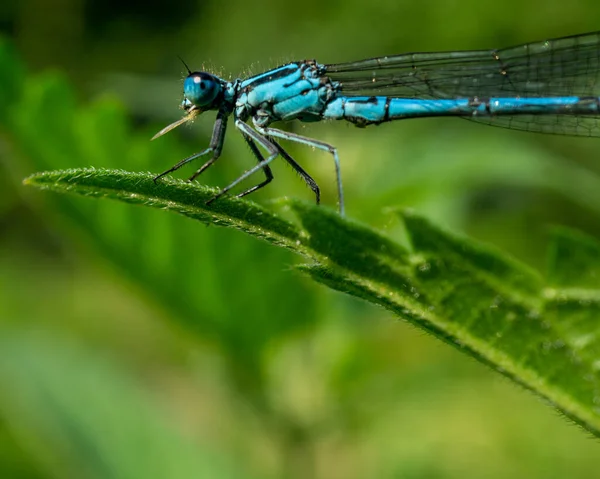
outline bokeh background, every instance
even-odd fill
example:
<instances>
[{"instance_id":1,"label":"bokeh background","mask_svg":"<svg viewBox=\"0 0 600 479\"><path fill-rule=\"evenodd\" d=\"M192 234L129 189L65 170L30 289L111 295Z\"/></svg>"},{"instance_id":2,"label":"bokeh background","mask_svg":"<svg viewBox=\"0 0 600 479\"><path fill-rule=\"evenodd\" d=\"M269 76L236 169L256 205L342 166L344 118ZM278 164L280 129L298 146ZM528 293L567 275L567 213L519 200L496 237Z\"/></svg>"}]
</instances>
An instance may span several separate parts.
<instances>
[{"instance_id":1,"label":"bokeh background","mask_svg":"<svg viewBox=\"0 0 600 479\"><path fill-rule=\"evenodd\" d=\"M300 259L235 231L208 228L167 212L35 191L20 184L25 175L44 169L94 165L159 172L208 144L213 117L209 115L154 142L147 142L154 132L180 115L182 56L193 69L207 69L228 78L256 73L290 60L311 58L330 63L408 51L489 48L596 30L600 13L598 1L506 0L493 5L477 0L374 1L178 0L167 2L68 0L7 0L0 2L0 32L14 54L0 69L18 80L14 89L0 92L7 111L0 122L0 478L292 477L347 478L595 477L600 445L529 393L444 344L394 319L390 313L312 283L290 268ZM456 119L405 121L361 130L342 123L285 126L339 146L349 215L402 240L401 225L388 207L411 207L439 223L498 246L543 273L549 226L560 223L600 237L600 139L553 137L491 128ZM200 181L224 186L254 161L238 134L230 128L223 157ZM291 145L289 150L321 184L325 204L335 208L334 171L329 155ZM286 195L312 200L311 193L287 166L275 164L276 182L250 198L261 203Z\"/></svg>"}]
</instances>

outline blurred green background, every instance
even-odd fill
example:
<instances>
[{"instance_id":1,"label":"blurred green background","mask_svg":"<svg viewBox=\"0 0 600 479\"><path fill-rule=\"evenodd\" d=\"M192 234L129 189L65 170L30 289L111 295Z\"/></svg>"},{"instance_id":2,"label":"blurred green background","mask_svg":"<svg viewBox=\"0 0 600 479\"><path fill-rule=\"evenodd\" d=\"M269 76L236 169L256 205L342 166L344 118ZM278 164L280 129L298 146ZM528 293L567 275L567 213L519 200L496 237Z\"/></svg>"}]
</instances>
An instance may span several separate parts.
<instances>
[{"instance_id":1,"label":"blurred green background","mask_svg":"<svg viewBox=\"0 0 600 479\"><path fill-rule=\"evenodd\" d=\"M600 5L597 1L508 0L493 6L477 0L450 1L237 1L6 0L0 3L0 30L18 58L2 67L17 79L14 99L7 88L0 95L10 107L0 124L0 478L291 477L350 478L595 477L600 445L531 395L453 349L397 321L388 312L318 286L289 268L298 258L234 231L209 228L169 213L125 205L37 192L21 185L22 177L42 169L93 166L159 172L208 144L214 116L209 115L150 144L150 136L178 116L183 69L178 54L194 69L207 69L228 78L256 73L290 60L313 58L330 63L409 51L490 48L599 29ZM567 225L600 237L600 139L548 137L487 127L456 119L405 121L361 130L345 124L285 125L289 129L339 146L349 215L402 239L401 227L386 207L412 207L447 227L495 244L543 273L549 225ZM222 187L254 162L240 137L230 129L222 160L200 179ZM334 172L329 155L292 145L288 149L320 183L326 205L336 207ZM283 163L274 165L276 181L250 199L264 203L287 194L312 201L312 194Z\"/></svg>"}]
</instances>

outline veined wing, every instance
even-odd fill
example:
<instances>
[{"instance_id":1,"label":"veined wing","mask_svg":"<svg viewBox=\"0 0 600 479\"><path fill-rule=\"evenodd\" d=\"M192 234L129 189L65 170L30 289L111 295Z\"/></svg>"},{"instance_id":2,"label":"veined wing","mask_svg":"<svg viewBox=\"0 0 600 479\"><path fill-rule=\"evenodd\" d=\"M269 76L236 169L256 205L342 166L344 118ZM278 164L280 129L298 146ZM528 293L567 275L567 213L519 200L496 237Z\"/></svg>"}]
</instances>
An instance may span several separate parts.
<instances>
[{"instance_id":1,"label":"veined wing","mask_svg":"<svg viewBox=\"0 0 600 479\"><path fill-rule=\"evenodd\" d=\"M346 96L380 96L421 99L436 99L510 97L546 97L567 96L600 97L600 32L596 32L551 40L536 42L498 50L489 50L425 53L412 53L338 64L325 65L325 75L341 84L341 93ZM600 137L600 118L593 115L547 115L486 116L470 117L470 120L507 128L556 134Z\"/></svg>"},{"instance_id":2,"label":"veined wing","mask_svg":"<svg viewBox=\"0 0 600 479\"><path fill-rule=\"evenodd\" d=\"M600 32L531 43L498 50L489 50L425 53L412 53L338 64L325 65L326 75L333 80L341 82L341 91L348 96L378 95L407 98L505 97L588 96L600 97Z\"/></svg>"}]
</instances>

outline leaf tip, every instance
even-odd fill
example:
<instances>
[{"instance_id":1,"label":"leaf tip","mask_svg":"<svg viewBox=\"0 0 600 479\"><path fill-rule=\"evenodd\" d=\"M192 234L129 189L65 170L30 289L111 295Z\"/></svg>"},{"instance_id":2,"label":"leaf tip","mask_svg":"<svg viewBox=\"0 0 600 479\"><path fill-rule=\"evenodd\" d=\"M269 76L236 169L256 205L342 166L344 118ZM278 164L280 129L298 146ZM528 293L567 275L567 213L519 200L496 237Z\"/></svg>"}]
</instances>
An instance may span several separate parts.
<instances>
[{"instance_id":1,"label":"leaf tip","mask_svg":"<svg viewBox=\"0 0 600 479\"><path fill-rule=\"evenodd\" d=\"M35 173L23 179L22 182L23 185L32 186L36 186L37 182L41 175L40 173Z\"/></svg>"}]
</instances>

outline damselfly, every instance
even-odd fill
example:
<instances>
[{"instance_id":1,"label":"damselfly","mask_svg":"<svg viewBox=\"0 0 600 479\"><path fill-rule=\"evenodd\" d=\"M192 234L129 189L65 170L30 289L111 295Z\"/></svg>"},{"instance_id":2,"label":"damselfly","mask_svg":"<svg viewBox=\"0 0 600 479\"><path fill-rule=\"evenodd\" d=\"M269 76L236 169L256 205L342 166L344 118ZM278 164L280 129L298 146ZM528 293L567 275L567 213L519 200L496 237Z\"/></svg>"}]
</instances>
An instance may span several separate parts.
<instances>
[{"instance_id":1,"label":"damselfly","mask_svg":"<svg viewBox=\"0 0 600 479\"><path fill-rule=\"evenodd\" d=\"M210 73L189 71L184 83L184 97L180 107L186 112L184 117L161 130L153 139L209 110L217 111L212 137L207 148L184 159L160 175L155 180L202 156L209 155L210 159L199 168L189 180L194 179L216 161L222 153L227 122L230 116L259 163L220 191L209 203L215 200L259 170L264 170L265 180L237 195L242 197L263 187L274 178L269 163L280 156L296 170L313 191L319 204L321 191L313 179L283 148L277 140L289 140L329 152L335 161L340 213L345 213L339 157L336 148L324 142L270 127L273 122L293 120L312 122L330 119L346 120L360 127L395 120L419 117L456 116L501 127L546 133L582 136L600 136L600 32L596 32L527 44L504 49L431 53L411 53L338 64L321 64L314 60L293 62L249 78L226 81ZM251 119L253 127L246 122Z\"/></svg>"}]
</instances>

